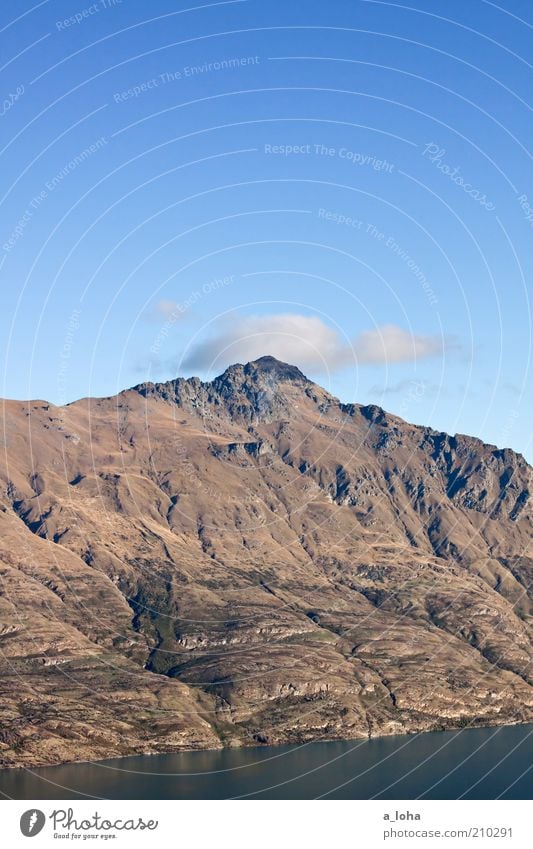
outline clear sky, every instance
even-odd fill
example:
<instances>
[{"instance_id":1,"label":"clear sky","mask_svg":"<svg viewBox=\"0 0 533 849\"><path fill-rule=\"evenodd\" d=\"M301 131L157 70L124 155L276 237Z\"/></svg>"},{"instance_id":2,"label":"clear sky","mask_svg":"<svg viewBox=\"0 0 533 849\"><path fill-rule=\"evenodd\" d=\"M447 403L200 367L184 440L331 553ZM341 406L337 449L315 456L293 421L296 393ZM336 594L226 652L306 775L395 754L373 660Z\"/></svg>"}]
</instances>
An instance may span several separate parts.
<instances>
[{"instance_id":1,"label":"clear sky","mask_svg":"<svg viewBox=\"0 0 533 849\"><path fill-rule=\"evenodd\" d=\"M213 377L231 363L269 353L294 363L343 400L377 403L409 420L452 432L470 433L533 458L530 295L533 264L532 74L533 8L528 0L413 0L413 5L372 0L240 0L217 3L117 0L3 0L0 15L2 41L0 307L3 396L66 402L87 395L107 395L147 379L166 380L181 374Z\"/></svg>"}]
</instances>

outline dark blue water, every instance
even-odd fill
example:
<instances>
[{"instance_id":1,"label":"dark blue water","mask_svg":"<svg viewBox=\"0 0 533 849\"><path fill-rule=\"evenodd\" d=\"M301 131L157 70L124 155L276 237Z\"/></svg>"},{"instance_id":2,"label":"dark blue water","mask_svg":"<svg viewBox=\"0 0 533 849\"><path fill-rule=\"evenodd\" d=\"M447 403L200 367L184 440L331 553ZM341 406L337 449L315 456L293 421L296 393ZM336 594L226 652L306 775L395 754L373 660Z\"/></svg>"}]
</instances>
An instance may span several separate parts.
<instances>
[{"instance_id":1,"label":"dark blue water","mask_svg":"<svg viewBox=\"0 0 533 849\"><path fill-rule=\"evenodd\" d=\"M533 791L533 725L501 728L473 729L356 741L308 744L300 746L271 747L132 757L122 759L28 770L0 770L0 792L6 797L17 799L60 799L92 797L114 799L223 799L240 797L260 799L312 799L321 797L340 799L496 799L531 799Z\"/></svg>"}]
</instances>

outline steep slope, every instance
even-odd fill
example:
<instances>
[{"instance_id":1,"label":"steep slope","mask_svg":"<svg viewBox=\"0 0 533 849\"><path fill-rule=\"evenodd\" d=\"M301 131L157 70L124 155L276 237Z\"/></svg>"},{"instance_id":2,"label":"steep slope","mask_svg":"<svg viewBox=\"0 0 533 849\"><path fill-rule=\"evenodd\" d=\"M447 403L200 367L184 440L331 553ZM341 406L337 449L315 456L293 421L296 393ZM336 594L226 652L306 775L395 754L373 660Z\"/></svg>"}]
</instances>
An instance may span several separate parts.
<instances>
[{"instance_id":1,"label":"steep slope","mask_svg":"<svg viewBox=\"0 0 533 849\"><path fill-rule=\"evenodd\" d=\"M233 366L209 384L196 378L141 385L108 399L86 399L60 409L44 402L3 402L5 446L1 454L1 575L2 720L0 754L3 764L33 763L185 747L306 740L531 720L532 716L531 663L531 469L521 456L460 435L454 437L408 424L376 407L342 404L293 367L266 356L251 364Z\"/></svg>"}]
</instances>

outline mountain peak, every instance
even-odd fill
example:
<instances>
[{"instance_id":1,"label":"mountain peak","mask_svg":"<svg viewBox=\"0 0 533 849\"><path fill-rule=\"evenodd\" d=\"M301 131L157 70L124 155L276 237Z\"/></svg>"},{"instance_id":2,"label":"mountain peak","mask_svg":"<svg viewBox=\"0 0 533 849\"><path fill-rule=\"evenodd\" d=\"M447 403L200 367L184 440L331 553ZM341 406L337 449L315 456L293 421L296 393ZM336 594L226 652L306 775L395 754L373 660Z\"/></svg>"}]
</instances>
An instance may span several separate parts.
<instances>
[{"instance_id":1,"label":"mountain peak","mask_svg":"<svg viewBox=\"0 0 533 849\"><path fill-rule=\"evenodd\" d=\"M290 408L287 393L290 384L303 392L307 391L313 384L297 367L278 360L274 357L266 355L245 364L236 363L230 366L219 376L205 386L212 390L229 405L228 409L232 415L236 412L241 415L256 417L264 421L281 416L289 416Z\"/></svg>"},{"instance_id":2,"label":"mountain peak","mask_svg":"<svg viewBox=\"0 0 533 849\"><path fill-rule=\"evenodd\" d=\"M230 366L225 373L242 369L245 376L249 377L254 375L271 376L283 382L296 382L309 383L308 378L295 366L279 360L273 356L269 355L265 355L253 361L248 362L243 366L238 365Z\"/></svg>"},{"instance_id":3,"label":"mountain peak","mask_svg":"<svg viewBox=\"0 0 533 849\"><path fill-rule=\"evenodd\" d=\"M196 409L204 409L214 404L220 413L222 409L221 404L226 405L226 412L233 415L270 420L277 415L286 417L290 412L290 403L286 394L292 386L306 394L316 390L322 397L328 395L306 377L297 367L281 361L270 355L266 355L245 364L237 363L228 366L224 372L208 382L203 382L197 377L186 378L180 377L165 383L144 383L132 388L144 396L156 395L168 401ZM315 402L318 396L313 395Z\"/></svg>"}]
</instances>

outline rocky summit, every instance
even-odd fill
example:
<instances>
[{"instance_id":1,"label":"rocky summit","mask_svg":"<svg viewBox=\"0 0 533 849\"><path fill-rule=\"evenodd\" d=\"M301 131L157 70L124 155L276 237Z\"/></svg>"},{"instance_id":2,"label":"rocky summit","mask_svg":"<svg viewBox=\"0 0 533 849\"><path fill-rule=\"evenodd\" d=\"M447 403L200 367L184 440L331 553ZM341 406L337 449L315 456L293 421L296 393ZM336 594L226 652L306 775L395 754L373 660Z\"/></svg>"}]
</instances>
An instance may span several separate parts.
<instances>
[{"instance_id":1,"label":"rocky summit","mask_svg":"<svg viewBox=\"0 0 533 849\"><path fill-rule=\"evenodd\" d=\"M290 365L266 356L252 363L232 366L210 383L195 378L142 384L110 398L84 399L60 408L44 402L3 401L0 461L0 765L23 766L197 748L288 743L531 721L533 717L531 678L532 470L520 455L470 438L411 425L375 406L342 403Z\"/></svg>"}]
</instances>

